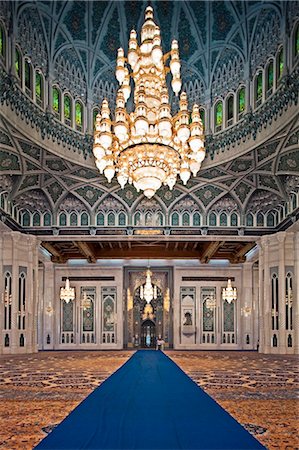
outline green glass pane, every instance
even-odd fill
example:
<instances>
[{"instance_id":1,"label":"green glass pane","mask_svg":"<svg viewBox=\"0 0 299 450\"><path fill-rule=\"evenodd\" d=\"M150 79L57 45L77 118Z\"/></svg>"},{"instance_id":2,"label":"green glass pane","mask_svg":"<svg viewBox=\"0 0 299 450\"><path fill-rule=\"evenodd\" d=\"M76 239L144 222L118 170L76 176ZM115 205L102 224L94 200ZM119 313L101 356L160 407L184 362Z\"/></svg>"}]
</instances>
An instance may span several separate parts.
<instances>
[{"instance_id":1,"label":"green glass pane","mask_svg":"<svg viewBox=\"0 0 299 450\"><path fill-rule=\"evenodd\" d=\"M234 107L233 102L233 97L231 97L233 96L229 97L228 102L228 119L232 119L233 118L234 110L233 105Z\"/></svg>"},{"instance_id":2,"label":"green glass pane","mask_svg":"<svg viewBox=\"0 0 299 450\"><path fill-rule=\"evenodd\" d=\"M54 87L52 93L53 110L58 113L60 112L60 97L58 89Z\"/></svg>"},{"instance_id":3,"label":"green glass pane","mask_svg":"<svg viewBox=\"0 0 299 450\"><path fill-rule=\"evenodd\" d=\"M257 77L256 84L256 99L258 99L262 98L263 88L262 72L260 72Z\"/></svg>"},{"instance_id":4,"label":"green glass pane","mask_svg":"<svg viewBox=\"0 0 299 450\"><path fill-rule=\"evenodd\" d=\"M69 96L65 96L64 99L64 115L65 119L71 119L71 101Z\"/></svg>"},{"instance_id":5,"label":"green glass pane","mask_svg":"<svg viewBox=\"0 0 299 450\"><path fill-rule=\"evenodd\" d=\"M96 117L99 111L96 109L94 109L93 112L93 127L95 130Z\"/></svg>"},{"instance_id":6,"label":"green glass pane","mask_svg":"<svg viewBox=\"0 0 299 450\"><path fill-rule=\"evenodd\" d=\"M231 216L231 226L237 226L238 219L236 214L233 213Z\"/></svg>"},{"instance_id":7,"label":"green glass pane","mask_svg":"<svg viewBox=\"0 0 299 450\"><path fill-rule=\"evenodd\" d=\"M100 226L104 226L104 215L101 213L100 212L97 216L97 225Z\"/></svg>"},{"instance_id":8,"label":"green glass pane","mask_svg":"<svg viewBox=\"0 0 299 450\"><path fill-rule=\"evenodd\" d=\"M0 29L0 54L3 58L4 56L5 48L4 35L4 31L1 26Z\"/></svg>"},{"instance_id":9,"label":"green glass pane","mask_svg":"<svg viewBox=\"0 0 299 450\"><path fill-rule=\"evenodd\" d=\"M35 89L36 97L39 99L41 99L42 95L42 77L40 73L38 72L36 72L35 83Z\"/></svg>"},{"instance_id":10,"label":"green glass pane","mask_svg":"<svg viewBox=\"0 0 299 450\"><path fill-rule=\"evenodd\" d=\"M238 104L239 102L238 108L239 106L239 113L241 113L245 111L245 88L241 88L239 92L239 99Z\"/></svg>"},{"instance_id":11,"label":"green glass pane","mask_svg":"<svg viewBox=\"0 0 299 450\"><path fill-rule=\"evenodd\" d=\"M30 64L26 59L25 64L25 86L29 89L31 89L31 69Z\"/></svg>"},{"instance_id":12,"label":"green glass pane","mask_svg":"<svg viewBox=\"0 0 299 450\"><path fill-rule=\"evenodd\" d=\"M216 106L216 124L217 126L222 125L223 117L223 107L222 102L218 102Z\"/></svg>"},{"instance_id":13,"label":"green glass pane","mask_svg":"<svg viewBox=\"0 0 299 450\"><path fill-rule=\"evenodd\" d=\"M273 62L271 62L268 67L267 80L267 85L268 89L271 89L273 87L274 73L273 66Z\"/></svg>"},{"instance_id":14,"label":"green glass pane","mask_svg":"<svg viewBox=\"0 0 299 450\"><path fill-rule=\"evenodd\" d=\"M299 53L299 26L298 26L296 31L295 44L295 49L296 53L294 54L298 55Z\"/></svg>"},{"instance_id":15,"label":"green glass pane","mask_svg":"<svg viewBox=\"0 0 299 450\"><path fill-rule=\"evenodd\" d=\"M205 110L203 109L200 110L200 115L203 126L205 126Z\"/></svg>"},{"instance_id":16,"label":"green glass pane","mask_svg":"<svg viewBox=\"0 0 299 450\"><path fill-rule=\"evenodd\" d=\"M124 213L120 213L119 218L119 225L121 226L125 226L126 224L126 217Z\"/></svg>"},{"instance_id":17,"label":"green glass pane","mask_svg":"<svg viewBox=\"0 0 299 450\"><path fill-rule=\"evenodd\" d=\"M200 226L200 215L197 213L195 213L193 217L193 225L196 226Z\"/></svg>"},{"instance_id":18,"label":"green glass pane","mask_svg":"<svg viewBox=\"0 0 299 450\"><path fill-rule=\"evenodd\" d=\"M179 224L179 217L177 213L174 213L172 216L172 226L178 226Z\"/></svg>"},{"instance_id":19,"label":"green glass pane","mask_svg":"<svg viewBox=\"0 0 299 450\"><path fill-rule=\"evenodd\" d=\"M227 217L225 213L222 213L220 216L220 226L227 226Z\"/></svg>"},{"instance_id":20,"label":"green glass pane","mask_svg":"<svg viewBox=\"0 0 299 450\"><path fill-rule=\"evenodd\" d=\"M80 126L81 128L82 124L82 120L83 110L81 103L77 102L76 101L75 111L75 115L76 125Z\"/></svg>"},{"instance_id":21,"label":"green glass pane","mask_svg":"<svg viewBox=\"0 0 299 450\"><path fill-rule=\"evenodd\" d=\"M113 213L109 213L108 218L108 226L115 226L115 215Z\"/></svg>"},{"instance_id":22,"label":"green glass pane","mask_svg":"<svg viewBox=\"0 0 299 450\"><path fill-rule=\"evenodd\" d=\"M18 49L16 49L15 56L15 67L16 73L19 78L21 77L21 57L20 53Z\"/></svg>"},{"instance_id":23,"label":"green glass pane","mask_svg":"<svg viewBox=\"0 0 299 450\"><path fill-rule=\"evenodd\" d=\"M66 215L63 213L62 213L59 218L59 225L62 226L66 226Z\"/></svg>"},{"instance_id":24,"label":"green glass pane","mask_svg":"<svg viewBox=\"0 0 299 450\"><path fill-rule=\"evenodd\" d=\"M283 73L284 64L283 57L283 50L281 50L279 54L279 63L278 72L279 72L278 74L278 78L281 78Z\"/></svg>"},{"instance_id":25,"label":"green glass pane","mask_svg":"<svg viewBox=\"0 0 299 450\"><path fill-rule=\"evenodd\" d=\"M211 213L209 217L209 225L212 226L216 226L216 215L213 213Z\"/></svg>"},{"instance_id":26,"label":"green glass pane","mask_svg":"<svg viewBox=\"0 0 299 450\"><path fill-rule=\"evenodd\" d=\"M70 217L70 225L73 226L77 226L78 224L78 218L76 213L72 213Z\"/></svg>"},{"instance_id":27,"label":"green glass pane","mask_svg":"<svg viewBox=\"0 0 299 450\"><path fill-rule=\"evenodd\" d=\"M88 217L87 213L83 213L81 216L81 226L88 226Z\"/></svg>"},{"instance_id":28,"label":"green glass pane","mask_svg":"<svg viewBox=\"0 0 299 450\"><path fill-rule=\"evenodd\" d=\"M48 213L46 213L44 217L44 226L51 226L51 215Z\"/></svg>"},{"instance_id":29,"label":"green glass pane","mask_svg":"<svg viewBox=\"0 0 299 450\"><path fill-rule=\"evenodd\" d=\"M190 224L190 218L188 213L184 213L183 216L183 226L189 226Z\"/></svg>"}]
</instances>

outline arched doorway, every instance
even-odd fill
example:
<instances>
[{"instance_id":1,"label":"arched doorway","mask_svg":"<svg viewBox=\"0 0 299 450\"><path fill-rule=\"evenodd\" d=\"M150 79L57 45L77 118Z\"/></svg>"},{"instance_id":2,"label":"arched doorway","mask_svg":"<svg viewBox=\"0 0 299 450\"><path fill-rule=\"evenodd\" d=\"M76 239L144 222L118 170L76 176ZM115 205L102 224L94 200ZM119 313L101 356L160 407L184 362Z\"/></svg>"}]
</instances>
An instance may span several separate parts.
<instances>
[{"instance_id":1,"label":"arched doorway","mask_svg":"<svg viewBox=\"0 0 299 450\"><path fill-rule=\"evenodd\" d=\"M156 337L156 327L155 323L151 320L147 319L141 324L140 337L140 346L143 348L151 348L155 347Z\"/></svg>"}]
</instances>

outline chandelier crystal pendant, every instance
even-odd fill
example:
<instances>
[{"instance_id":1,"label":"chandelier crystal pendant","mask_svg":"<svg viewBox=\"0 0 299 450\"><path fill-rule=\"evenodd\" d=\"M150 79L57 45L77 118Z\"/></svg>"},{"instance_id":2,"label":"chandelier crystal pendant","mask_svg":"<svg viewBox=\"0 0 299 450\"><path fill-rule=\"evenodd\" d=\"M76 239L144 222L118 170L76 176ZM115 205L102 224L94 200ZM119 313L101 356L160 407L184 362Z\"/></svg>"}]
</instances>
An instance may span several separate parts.
<instances>
[{"instance_id":1,"label":"chandelier crystal pendant","mask_svg":"<svg viewBox=\"0 0 299 450\"><path fill-rule=\"evenodd\" d=\"M228 302L229 304L233 301L237 300L237 289L232 287L231 280L232 279L228 279L227 283L227 287L222 289L222 296L223 300Z\"/></svg>"},{"instance_id":2,"label":"chandelier crystal pendant","mask_svg":"<svg viewBox=\"0 0 299 450\"><path fill-rule=\"evenodd\" d=\"M149 304L152 300L157 298L157 287L156 285L152 285L151 277L152 273L148 267L146 274L146 282L144 286L140 286L140 297L142 301L143 299Z\"/></svg>"},{"instance_id":3,"label":"chandelier crystal pendant","mask_svg":"<svg viewBox=\"0 0 299 450\"><path fill-rule=\"evenodd\" d=\"M69 278L66 278L65 287L61 287L60 292L60 299L66 302L67 303L74 300L75 298L75 288L70 287L70 285Z\"/></svg>"},{"instance_id":4,"label":"chandelier crystal pendant","mask_svg":"<svg viewBox=\"0 0 299 450\"><path fill-rule=\"evenodd\" d=\"M170 52L164 55L162 50L160 30L153 20L153 7L147 6L145 14L145 21L141 30L140 46L138 44L136 30L130 32L128 55L126 59L122 48L118 49L116 77L120 85L116 97L115 121L111 120L108 102L105 98L102 103L101 111L96 117L93 151L97 167L110 183L115 174L119 184L123 189L127 182L134 185L138 192L143 191L146 197L151 198L162 185L166 185L172 190L179 175L183 183L187 183L191 175L196 176L205 157L203 128L198 105L194 104L191 115L188 110L188 102L186 92L181 92L179 112L172 117L166 78L169 71L172 76L171 86L174 93L178 95L181 89L180 64L178 42L173 39ZM134 82L134 112L128 113L126 109L126 103L131 94L131 77ZM169 59L169 68L165 65Z\"/></svg>"}]
</instances>

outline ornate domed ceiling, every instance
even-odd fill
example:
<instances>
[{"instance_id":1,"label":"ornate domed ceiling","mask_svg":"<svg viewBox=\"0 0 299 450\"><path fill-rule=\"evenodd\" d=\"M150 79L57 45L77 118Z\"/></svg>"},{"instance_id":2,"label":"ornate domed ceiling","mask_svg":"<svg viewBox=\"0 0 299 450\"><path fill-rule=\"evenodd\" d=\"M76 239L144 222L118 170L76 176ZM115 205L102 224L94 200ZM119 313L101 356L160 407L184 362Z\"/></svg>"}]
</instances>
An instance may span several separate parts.
<instances>
[{"instance_id":1,"label":"ornate domed ceiling","mask_svg":"<svg viewBox=\"0 0 299 450\"><path fill-rule=\"evenodd\" d=\"M1 116L0 182L1 208L15 227L36 228L42 225L55 232L63 233L63 227L80 225L80 214L88 213L81 225L94 228L104 226L162 226L170 229L196 226L205 233L213 233L213 229L231 226L236 234L243 233L246 227L279 227L289 215L296 216L297 207L299 166L298 143L298 57L296 44L299 12L298 2L290 1L152 1L155 17L161 29L164 51L169 51L171 39L179 39L183 86L192 102L199 102L204 108L207 143L207 157L197 177L184 186L179 182L173 191L160 189L157 196L149 203L131 187L121 190L116 183L108 184L96 171L91 154L93 108L105 97L114 102L116 83L114 72L117 49L120 45L126 49L131 28L140 30L147 1L1 1L0 18L6 41L6 53L1 60L0 99L3 105ZM56 118L50 90L57 85L62 95L69 93L74 102L80 100L84 106L85 129L72 128ZM43 103L38 104L36 94L31 96L13 73L16 69L12 63L15 45L24 60L29 61L33 69L41 72L45 82ZM224 116L220 131L216 128L215 106L220 100ZM235 111L232 124L228 122L227 98L233 94ZM263 81L261 102L254 96L258 85L258 73L263 73ZM238 92L243 86L245 94L244 110L238 110ZM270 62L274 64L272 90L267 89ZM109 223L110 211L116 211L117 217ZM35 211L41 212L40 219L34 219ZM77 219L72 222L71 213L77 213ZM117 222L123 211L125 219ZM60 221L62 212L67 217ZM231 221L233 212L238 216ZM285 60L280 60L281 50ZM178 100L173 98L173 108ZM45 213L50 215L46 222Z\"/></svg>"}]
</instances>

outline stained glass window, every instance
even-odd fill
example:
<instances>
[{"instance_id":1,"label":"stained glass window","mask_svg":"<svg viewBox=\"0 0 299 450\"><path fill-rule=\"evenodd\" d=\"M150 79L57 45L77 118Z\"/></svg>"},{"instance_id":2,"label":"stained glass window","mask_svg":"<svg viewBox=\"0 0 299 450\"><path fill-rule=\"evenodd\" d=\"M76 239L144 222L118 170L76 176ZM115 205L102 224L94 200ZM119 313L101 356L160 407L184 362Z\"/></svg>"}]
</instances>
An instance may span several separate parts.
<instances>
[{"instance_id":1,"label":"stained glass window","mask_svg":"<svg viewBox=\"0 0 299 450\"><path fill-rule=\"evenodd\" d=\"M109 213L108 216L108 226L115 226L115 217L114 213Z\"/></svg>"},{"instance_id":2,"label":"stained glass window","mask_svg":"<svg viewBox=\"0 0 299 450\"><path fill-rule=\"evenodd\" d=\"M52 105L54 112L60 114L60 92L58 88L57 87L53 87L52 92Z\"/></svg>"},{"instance_id":3,"label":"stained glass window","mask_svg":"<svg viewBox=\"0 0 299 450\"><path fill-rule=\"evenodd\" d=\"M271 61L268 66L267 71L267 91L273 89L274 76L274 72L273 61Z\"/></svg>"},{"instance_id":4,"label":"stained glass window","mask_svg":"<svg viewBox=\"0 0 299 450\"><path fill-rule=\"evenodd\" d=\"M77 226L78 224L78 218L77 214L73 212L70 217L70 226Z\"/></svg>"},{"instance_id":5,"label":"stained glass window","mask_svg":"<svg viewBox=\"0 0 299 450\"><path fill-rule=\"evenodd\" d=\"M267 226L272 227L274 226L274 217L273 213L269 213L267 217Z\"/></svg>"},{"instance_id":6,"label":"stained glass window","mask_svg":"<svg viewBox=\"0 0 299 450\"><path fill-rule=\"evenodd\" d=\"M179 217L178 212L177 214L176 212L172 214L172 217L171 222L172 226L178 226L179 224Z\"/></svg>"},{"instance_id":7,"label":"stained glass window","mask_svg":"<svg viewBox=\"0 0 299 450\"><path fill-rule=\"evenodd\" d=\"M228 98L227 103L227 122L228 120L227 126L232 125L233 121L234 113L234 97L232 95Z\"/></svg>"},{"instance_id":8,"label":"stained glass window","mask_svg":"<svg viewBox=\"0 0 299 450\"><path fill-rule=\"evenodd\" d=\"M40 99L42 98L42 75L38 72L36 72L35 77L35 89L36 97Z\"/></svg>"},{"instance_id":9,"label":"stained glass window","mask_svg":"<svg viewBox=\"0 0 299 450\"><path fill-rule=\"evenodd\" d=\"M140 226L141 224L141 216L140 212L137 212L134 217L134 225L136 226Z\"/></svg>"},{"instance_id":10,"label":"stained glass window","mask_svg":"<svg viewBox=\"0 0 299 450\"><path fill-rule=\"evenodd\" d=\"M227 217L226 213L222 213L220 216L220 226L227 226Z\"/></svg>"},{"instance_id":11,"label":"stained glass window","mask_svg":"<svg viewBox=\"0 0 299 450\"><path fill-rule=\"evenodd\" d=\"M281 48L278 55L278 63L277 70L278 80L281 79L283 73L284 65L283 48Z\"/></svg>"},{"instance_id":12,"label":"stained glass window","mask_svg":"<svg viewBox=\"0 0 299 450\"><path fill-rule=\"evenodd\" d=\"M121 226L125 226L126 224L126 217L124 213L122 211L119 215L119 225Z\"/></svg>"},{"instance_id":13,"label":"stained glass window","mask_svg":"<svg viewBox=\"0 0 299 450\"><path fill-rule=\"evenodd\" d=\"M264 217L262 213L258 213L257 216L257 226L264 226Z\"/></svg>"},{"instance_id":14,"label":"stained glass window","mask_svg":"<svg viewBox=\"0 0 299 450\"><path fill-rule=\"evenodd\" d=\"M158 224L159 226L163 226L163 216L161 212L158 212L157 216L158 220Z\"/></svg>"},{"instance_id":15,"label":"stained glass window","mask_svg":"<svg viewBox=\"0 0 299 450\"><path fill-rule=\"evenodd\" d=\"M248 215L247 213L246 220L246 226L253 226L253 217L251 213L249 213Z\"/></svg>"},{"instance_id":16,"label":"stained glass window","mask_svg":"<svg viewBox=\"0 0 299 450\"><path fill-rule=\"evenodd\" d=\"M209 216L209 226L216 226L216 217L215 213L211 213Z\"/></svg>"},{"instance_id":17,"label":"stained glass window","mask_svg":"<svg viewBox=\"0 0 299 450\"><path fill-rule=\"evenodd\" d=\"M51 215L50 213L46 213L44 216L44 226L51 226Z\"/></svg>"},{"instance_id":18,"label":"stained glass window","mask_svg":"<svg viewBox=\"0 0 299 450\"><path fill-rule=\"evenodd\" d=\"M205 127L205 111L204 109L200 109L200 116L203 126L204 129Z\"/></svg>"},{"instance_id":19,"label":"stained glass window","mask_svg":"<svg viewBox=\"0 0 299 450\"><path fill-rule=\"evenodd\" d=\"M97 225L100 226L104 226L104 217L103 213L98 213L97 218Z\"/></svg>"},{"instance_id":20,"label":"stained glass window","mask_svg":"<svg viewBox=\"0 0 299 450\"><path fill-rule=\"evenodd\" d=\"M232 213L230 219L230 225L233 226L237 226L238 224L238 217L236 213Z\"/></svg>"},{"instance_id":21,"label":"stained glass window","mask_svg":"<svg viewBox=\"0 0 299 450\"><path fill-rule=\"evenodd\" d=\"M183 226L189 226L190 224L190 218L189 213L185 212L183 215Z\"/></svg>"},{"instance_id":22,"label":"stained glass window","mask_svg":"<svg viewBox=\"0 0 299 450\"><path fill-rule=\"evenodd\" d=\"M36 212L33 217L33 226L40 226L40 214Z\"/></svg>"},{"instance_id":23,"label":"stained glass window","mask_svg":"<svg viewBox=\"0 0 299 450\"><path fill-rule=\"evenodd\" d=\"M226 301L224 301L223 304L223 319L224 317L223 326L223 331L226 332L234 332L234 303L229 303Z\"/></svg>"},{"instance_id":24,"label":"stained glass window","mask_svg":"<svg viewBox=\"0 0 299 450\"><path fill-rule=\"evenodd\" d=\"M3 28L0 23L0 56L4 58L5 56L5 33Z\"/></svg>"},{"instance_id":25,"label":"stained glass window","mask_svg":"<svg viewBox=\"0 0 299 450\"><path fill-rule=\"evenodd\" d=\"M295 35L295 56L299 54L299 25L297 25L297 27Z\"/></svg>"},{"instance_id":26,"label":"stained glass window","mask_svg":"<svg viewBox=\"0 0 299 450\"><path fill-rule=\"evenodd\" d=\"M18 48L16 48L15 53L15 68L16 74L21 80L21 70L22 72L21 63L21 54Z\"/></svg>"},{"instance_id":27,"label":"stained glass window","mask_svg":"<svg viewBox=\"0 0 299 450\"><path fill-rule=\"evenodd\" d=\"M23 226L30 226L30 216L28 212L26 211L23 216Z\"/></svg>"},{"instance_id":28,"label":"stained glass window","mask_svg":"<svg viewBox=\"0 0 299 450\"><path fill-rule=\"evenodd\" d=\"M263 91L263 77L262 72L259 72L256 78L256 89L255 96L256 100L258 100L262 99Z\"/></svg>"},{"instance_id":29,"label":"stained glass window","mask_svg":"<svg viewBox=\"0 0 299 450\"><path fill-rule=\"evenodd\" d=\"M245 109L245 87L243 87L239 90L238 95L238 111L239 115L242 115L244 113Z\"/></svg>"},{"instance_id":30,"label":"stained glass window","mask_svg":"<svg viewBox=\"0 0 299 450\"><path fill-rule=\"evenodd\" d=\"M65 120L71 121L71 99L69 95L65 95L64 98L64 116Z\"/></svg>"},{"instance_id":31,"label":"stained glass window","mask_svg":"<svg viewBox=\"0 0 299 450\"><path fill-rule=\"evenodd\" d=\"M81 226L88 226L89 222L88 218L88 214L85 212L83 212L81 216Z\"/></svg>"},{"instance_id":32,"label":"stained glass window","mask_svg":"<svg viewBox=\"0 0 299 450\"><path fill-rule=\"evenodd\" d=\"M83 123L83 107L81 103L77 101L75 105L75 112L76 128L80 130L82 129Z\"/></svg>"},{"instance_id":33,"label":"stained glass window","mask_svg":"<svg viewBox=\"0 0 299 450\"><path fill-rule=\"evenodd\" d=\"M200 214L199 213L195 213L193 216L193 225L196 226L200 226L201 222Z\"/></svg>"},{"instance_id":34,"label":"stained glass window","mask_svg":"<svg viewBox=\"0 0 299 450\"><path fill-rule=\"evenodd\" d=\"M221 101L218 101L215 108L215 119L217 130L218 132L218 127L220 128L222 127L223 117L223 105Z\"/></svg>"},{"instance_id":35,"label":"stained glass window","mask_svg":"<svg viewBox=\"0 0 299 450\"><path fill-rule=\"evenodd\" d=\"M62 226L66 226L66 215L65 213L61 213L59 217L59 225Z\"/></svg>"},{"instance_id":36,"label":"stained glass window","mask_svg":"<svg viewBox=\"0 0 299 450\"><path fill-rule=\"evenodd\" d=\"M31 90L31 66L27 59L26 61L25 59L25 87L29 90Z\"/></svg>"}]
</instances>

